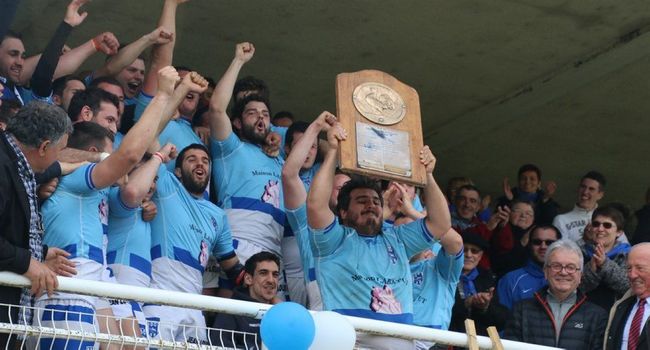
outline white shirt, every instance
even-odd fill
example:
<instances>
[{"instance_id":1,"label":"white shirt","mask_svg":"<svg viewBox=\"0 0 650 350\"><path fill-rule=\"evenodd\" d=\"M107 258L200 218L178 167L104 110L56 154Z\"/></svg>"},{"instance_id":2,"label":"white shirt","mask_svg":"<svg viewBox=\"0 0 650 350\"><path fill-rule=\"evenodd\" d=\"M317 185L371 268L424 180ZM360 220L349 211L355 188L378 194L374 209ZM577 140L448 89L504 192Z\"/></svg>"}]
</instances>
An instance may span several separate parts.
<instances>
[{"instance_id":1,"label":"white shirt","mask_svg":"<svg viewBox=\"0 0 650 350\"><path fill-rule=\"evenodd\" d=\"M638 308L639 303L639 299L637 296L634 306L628 315L623 334L621 346L621 350L628 350L628 343L629 333L634 316ZM644 326L650 316L648 301L647 299L644 305L644 311L641 324L640 335L643 331Z\"/></svg>"}]
</instances>

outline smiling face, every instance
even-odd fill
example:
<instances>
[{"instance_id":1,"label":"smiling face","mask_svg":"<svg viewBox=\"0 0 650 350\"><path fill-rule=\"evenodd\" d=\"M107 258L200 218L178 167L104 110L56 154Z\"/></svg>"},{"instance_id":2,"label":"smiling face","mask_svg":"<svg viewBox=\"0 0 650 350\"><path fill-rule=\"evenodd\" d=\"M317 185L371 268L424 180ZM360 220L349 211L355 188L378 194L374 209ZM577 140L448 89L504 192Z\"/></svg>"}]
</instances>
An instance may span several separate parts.
<instances>
[{"instance_id":1,"label":"smiling face","mask_svg":"<svg viewBox=\"0 0 650 350\"><path fill-rule=\"evenodd\" d=\"M208 154L204 150L196 148L198 149L188 149L183 155L181 166L181 168L176 168L175 173L188 192L196 196L202 196L208 184L210 176L210 159Z\"/></svg>"},{"instance_id":2,"label":"smiling face","mask_svg":"<svg viewBox=\"0 0 650 350\"><path fill-rule=\"evenodd\" d=\"M554 230L545 228L537 228L531 232L530 237L530 242L532 259L540 264L544 262L545 255L547 250L550 245L558 239L556 232Z\"/></svg>"},{"instance_id":3,"label":"smiling face","mask_svg":"<svg viewBox=\"0 0 650 350\"><path fill-rule=\"evenodd\" d=\"M479 247L473 244L464 244L464 264L462 269L464 273L468 273L476 267L482 258L483 254L483 250Z\"/></svg>"},{"instance_id":4,"label":"smiling face","mask_svg":"<svg viewBox=\"0 0 650 350\"><path fill-rule=\"evenodd\" d=\"M375 235L379 233L383 219L382 212L383 209L379 195L375 190L366 188L355 188L350 193L350 202L347 210L343 209L339 212L342 221L346 226L354 228L359 233L365 235Z\"/></svg>"},{"instance_id":5,"label":"smiling face","mask_svg":"<svg viewBox=\"0 0 650 350\"><path fill-rule=\"evenodd\" d=\"M633 247L628 256L627 267L627 275L630 282L630 287L634 294L640 298L646 298L650 297L650 244L642 243Z\"/></svg>"},{"instance_id":6,"label":"smiling face","mask_svg":"<svg viewBox=\"0 0 650 350\"><path fill-rule=\"evenodd\" d=\"M259 261L256 266L253 275L246 273L244 277L244 283L248 286L250 295L253 299L265 303L270 303L277 293L277 289L279 281L279 267L274 261L268 260L266 261Z\"/></svg>"},{"instance_id":7,"label":"smiling face","mask_svg":"<svg viewBox=\"0 0 650 350\"><path fill-rule=\"evenodd\" d=\"M472 219L479 209L481 200L478 192L470 189L463 188L457 193L455 202L457 213L461 218L469 220Z\"/></svg>"},{"instance_id":8,"label":"smiling face","mask_svg":"<svg viewBox=\"0 0 650 350\"><path fill-rule=\"evenodd\" d=\"M584 209L592 209L596 206L598 201L603 198L604 194L599 183L595 180L588 178L584 178L581 182L578 188L578 200L577 202L578 206Z\"/></svg>"},{"instance_id":9,"label":"smiling face","mask_svg":"<svg viewBox=\"0 0 650 350\"><path fill-rule=\"evenodd\" d=\"M529 193L534 193L539 189L540 185L540 179L535 171L526 171L520 174L518 181L519 189L524 192Z\"/></svg>"},{"instance_id":10,"label":"smiling face","mask_svg":"<svg viewBox=\"0 0 650 350\"><path fill-rule=\"evenodd\" d=\"M535 215L533 207L529 204L525 203L516 203L512 208L510 216L509 221L511 225L516 226L523 229L527 229L533 224Z\"/></svg>"},{"instance_id":11,"label":"smiling face","mask_svg":"<svg viewBox=\"0 0 650 350\"><path fill-rule=\"evenodd\" d=\"M123 69L115 78L122 84L124 91L124 95L128 98L133 98L140 92L144 78L145 72L145 64L142 59L138 58L128 66Z\"/></svg>"},{"instance_id":12,"label":"smiling face","mask_svg":"<svg viewBox=\"0 0 650 350\"><path fill-rule=\"evenodd\" d=\"M553 250L544 269L545 278L546 278L549 284L549 289L553 295L566 295L576 290L580 282L582 274L581 273L580 257L574 251L558 248L560 249ZM570 273L566 270L574 271Z\"/></svg>"},{"instance_id":13,"label":"smiling face","mask_svg":"<svg viewBox=\"0 0 650 350\"><path fill-rule=\"evenodd\" d=\"M22 40L11 37L6 37L0 45L0 75L6 78L13 83L19 83L21 74L23 70L25 50Z\"/></svg>"},{"instance_id":14,"label":"smiling face","mask_svg":"<svg viewBox=\"0 0 650 350\"><path fill-rule=\"evenodd\" d=\"M606 252L613 248L617 238L623 233L621 229L617 227L616 223L610 217L598 215L592 220L591 227L591 240L596 244L602 244L604 247Z\"/></svg>"}]
</instances>

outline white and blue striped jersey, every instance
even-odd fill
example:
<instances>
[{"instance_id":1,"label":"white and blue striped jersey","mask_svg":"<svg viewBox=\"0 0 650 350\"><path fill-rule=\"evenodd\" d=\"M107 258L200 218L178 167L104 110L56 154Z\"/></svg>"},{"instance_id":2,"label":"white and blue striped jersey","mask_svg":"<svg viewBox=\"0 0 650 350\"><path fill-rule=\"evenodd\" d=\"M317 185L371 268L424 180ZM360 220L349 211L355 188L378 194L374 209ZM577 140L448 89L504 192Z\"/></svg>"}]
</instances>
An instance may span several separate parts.
<instances>
[{"instance_id":1,"label":"white and blue striped jersey","mask_svg":"<svg viewBox=\"0 0 650 350\"><path fill-rule=\"evenodd\" d=\"M281 170L284 163L282 157L270 157L263 153L259 146L247 142L243 142L232 132L229 137L222 141L211 140L211 151L213 159L212 170L213 182L216 186L219 204L227 213L234 239L250 242L281 257L281 240L284 234L285 218L282 186L281 181Z\"/></svg>"},{"instance_id":2,"label":"white and blue striped jersey","mask_svg":"<svg viewBox=\"0 0 650 350\"><path fill-rule=\"evenodd\" d=\"M327 228L316 230L310 227L310 241L315 263L317 278L320 287L324 309L347 315L408 324L413 323L413 292L409 261L410 257L430 247L434 243L423 219L396 227L384 225L381 233L375 236L365 236L358 234L356 230L339 224L336 218ZM383 301L390 301L391 310L380 309L376 311L372 306L375 289L383 289L379 294L384 297L390 296ZM392 289L392 293L386 289Z\"/></svg>"},{"instance_id":3,"label":"white and blue striped jersey","mask_svg":"<svg viewBox=\"0 0 650 350\"><path fill-rule=\"evenodd\" d=\"M151 230L150 223L142 220L142 207L131 208L122 201L120 187L112 187L109 192L109 208L107 260L108 265L116 264L128 266L133 268L141 272L147 276L151 277Z\"/></svg>"},{"instance_id":4,"label":"white and blue striped jersey","mask_svg":"<svg viewBox=\"0 0 650 350\"><path fill-rule=\"evenodd\" d=\"M69 175L62 177L56 190L44 203L41 210L45 228L43 242L49 246L62 248L71 254L70 258L86 258L101 264L105 264L104 257L104 215L107 219L108 209L107 199L108 189L97 189L93 183L91 174L96 164L92 163L82 166Z\"/></svg>"},{"instance_id":5,"label":"white and blue striped jersey","mask_svg":"<svg viewBox=\"0 0 650 350\"><path fill-rule=\"evenodd\" d=\"M452 309L455 302L455 294L464 262L464 254L462 248L457 254L451 255L446 253L444 249L440 249L436 256L432 259L422 260L411 265L411 271L413 282L413 296L414 322L416 325L433 328L447 330L450 322Z\"/></svg>"},{"instance_id":6,"label":"white and blue striped jersey","mask_svg":"<svg viewBox=\"0 0 650 350\"><path fill-rule=\"evenodd\" d=\"M157 190L152 199L157 206L158 213L152 223L152 246L151 250L152 268L152 287L163 289L193 293L202 293L202 275L207 264L210 253L219 260L234 256L230 227L224 211L212 203L202 198L196 198L188 192L174 174L161 167L158 174Z\"/></svg>"}]
</instances>

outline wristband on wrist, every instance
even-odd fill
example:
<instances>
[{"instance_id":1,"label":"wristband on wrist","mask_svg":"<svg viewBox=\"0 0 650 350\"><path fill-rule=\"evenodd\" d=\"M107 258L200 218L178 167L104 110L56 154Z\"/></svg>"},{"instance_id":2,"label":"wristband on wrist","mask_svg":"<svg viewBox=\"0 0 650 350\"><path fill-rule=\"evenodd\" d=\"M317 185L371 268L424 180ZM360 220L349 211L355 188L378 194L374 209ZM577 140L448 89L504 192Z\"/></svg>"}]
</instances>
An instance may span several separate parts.
<instances>
[{"instance_id":1,"label":"wristband on wrist","mask_svg":"<svg viewBox=\"0 0 650 350\"><path fill-rule=\"evenodd\" d=\"M165 163L164 158L164 157L161 152L156 152L152 155L160 159L161 163Z\"/></svg>"},{"instance_id":2,"label":"wristband on wrist","mask_svg":"<svg viewBox=\"0 0 650 350\"><path fill-rule=\"evenodd\" d=\"M94 47L96 51L100 51L100 46L98 42L97 38L94 38L90 41L92 41L93 47Z\"/></svg>"}]
</instances>

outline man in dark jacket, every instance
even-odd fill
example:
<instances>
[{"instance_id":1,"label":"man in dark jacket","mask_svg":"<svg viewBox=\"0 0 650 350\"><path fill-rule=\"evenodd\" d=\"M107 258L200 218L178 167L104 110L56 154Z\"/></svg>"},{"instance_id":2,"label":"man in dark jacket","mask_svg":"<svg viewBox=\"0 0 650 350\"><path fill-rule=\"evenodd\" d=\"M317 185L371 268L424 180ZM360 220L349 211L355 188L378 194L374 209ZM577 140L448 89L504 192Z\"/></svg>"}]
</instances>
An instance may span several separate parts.
<instances>
[{"instance_id":1,"label":"man in dark jacket","mask_svg":"<svg viewBox=\"0 0 650 350\"><path fill-rule=\"evenodd\" d=\"M278 286L280 261L276 255L270 252L262 251L251 256L245 263L244 288L234 290L233 299L270 304L276 295ZM213 326L216 330L210 330L210 338L213 345L218 346L242 348L256 350L261 349L260 325L261 320L256 318L226 314L217 314ZM241 333L219 332L218 330L245 332Z\"/></svg>"},{"instance_id":2,"label":"man in dark jacket","mask_svg":"<svg viewBox=\"0 0 650 350\"><path fill-rule=\"evenodd\" d=\"M564 239L554 243L549 247L545 260L544 271L549 287L536 292L533 299L523 300L515 305L512 319L507 322L503 338L524 342L568 349L602 349L603 345L602 336L605 330L607 315L605 310L587 301L585 296L577 290L581 277L581 269L583 265L583 259L581 251L577 245L572 241Z\"/></svg>"},{"instance_id":3,"label":"man in dark jacket","mask_svg":"<svg viewBox=\"0 0 650 350\"><path fill-rule=\"evenodd\" d=\"M615 303L610 312L605 338L605 349L645 349L650 349L650 329L648 322L650 311L647 301L650 296L650 242L636 244L629 253L627 261L627 276L630 282L630 290L619 300Z\"/></svg>"},{"instance_id":4,"label":"man in dark jacket","mask_svg":"<svg viewBox=\"0 0 650 350\"><path fill-rule=\"evenodd\" d=\"M42 226L38 212L34 176L34 172L43 172L57 159L58 153L67 144L67 135L71 130L71 125L66 113L57 107L38 102L32 102L20 110L16 116L9 121L6 133L0 134L0 228L0 271L8 271L23 275L31 280L32 285L31 293L39 295L46 289L50 294L57 286L56 273L43 263L48 254L48 249L42 245ZM29 292L25 291L21 298L21 289L0 286L0 303L29 306L31 302ZM19 309L13 306L10 311L4 306L0 306L0 322L16 322ZM9 343L8 336L0 334L0 344ZM50 255L58 251L52 248ZM23 320L30 324L30 319Z\"/></svg>"}]
</instances>

